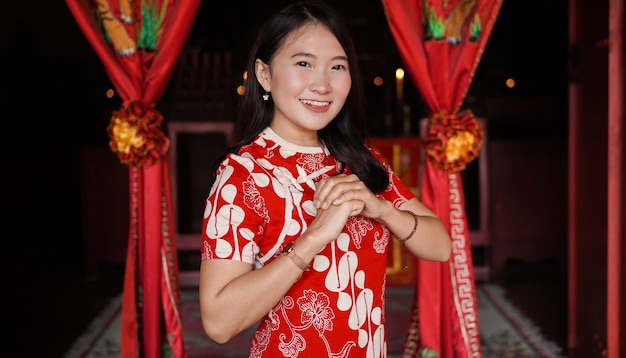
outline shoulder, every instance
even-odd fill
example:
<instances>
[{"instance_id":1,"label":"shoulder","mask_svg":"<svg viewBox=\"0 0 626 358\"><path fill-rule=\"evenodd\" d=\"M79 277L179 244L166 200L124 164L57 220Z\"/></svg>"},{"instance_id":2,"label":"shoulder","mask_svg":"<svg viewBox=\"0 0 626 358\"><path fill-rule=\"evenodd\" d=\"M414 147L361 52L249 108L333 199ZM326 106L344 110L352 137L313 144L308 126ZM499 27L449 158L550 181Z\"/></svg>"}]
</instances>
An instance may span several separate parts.
<instances>
[{"instance_id":1,"label":"shoulder","mask_svg":"<svg viewBox=\"0 0 626 358\"><path fill-rule=\"evenodd\" d=\"M385 160L381 153L375 149L371 147L367 147L368 151L380 162L384 164L385 162Z\"/></svg>"},{"instance_id":2,"label":"shoulder","mask_svg":"<svg viewBox=\"0 0 626 358\"><path fill-rule=\"evenodd\" d=\"M386 158L377 150L371 147L367 147L368 150L372 155L382 166L387 172L392 172L392 168L390 164L388 163Z\"/></svg>"},{"instance_id":3,"label":"shoulder","mask_svg":"<svg viewBox=\"0 0 626 358\"><path fill-rule=\"evenodd\" d=\"M217 178L222 181L227 180L230 178L247 178L252 173L257 170L259 166L257 158L252 154L246 151L241 151L237 153L230 153L221 161L217 174Z\"/></svg>"}]
</instances>

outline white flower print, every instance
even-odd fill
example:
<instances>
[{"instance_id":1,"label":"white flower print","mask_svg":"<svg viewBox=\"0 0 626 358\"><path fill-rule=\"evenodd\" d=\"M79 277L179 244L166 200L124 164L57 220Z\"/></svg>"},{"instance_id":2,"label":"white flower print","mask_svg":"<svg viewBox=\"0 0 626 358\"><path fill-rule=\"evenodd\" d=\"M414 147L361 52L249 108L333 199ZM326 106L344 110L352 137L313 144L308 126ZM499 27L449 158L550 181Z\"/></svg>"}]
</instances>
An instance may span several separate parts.
<instances>
[{"instance_id":1,"label":"white flower print","mask_svg":"<svg viewBox=\"0 0 626 358\"><path fill-rule=\"evenodd\" d=\"M253 343L251 347L250 358L257 357L262 357L263 352L266 350L271 336L271 331L270 327L266 326L258 329L255 333Z\"/></svg>"},{"instance_id":2,"label":"white flower print","mask_svg":"<svg viewBox=\"0 0 626 358\"><path fill-rule=\"evenodd\" d=\"M266 207L264 198L260 194L255 184L252 176L242 183L242 188L244 196L244 202L246 206L252 209L259 217L264 218L265 223L269 222L269 218L268 211Z\"/></svg>"},{"instance_id":3,"label":"white flower print","mask_svg":"<svg viewBox=\"0 0 626 358\"><path fill-rule=\"evenodd\" d=\"M278 346L278 348L282 353L284 357L289 357L293 358L298 357L299 353L306 349L306 342L303 336L299 334L295 334L292 340L286 343L281 341Z\"/></svg>"},{"instance_id":4,"label":"white flower print","mask_svg":"<svg viewBox=\"0 0 626 358\"><path fill-rule=\"evenodd\" d=\"M320 169L326 165L324 163L326 156L324 153L314 153L312 154L304 154L296 161L298 165L308 172L312 173Z\"/></svg>"},{"instance_id":5,"label":"white flower print","mask_svg":"<svg viewBox=\"0 0 626 358\"><path fill-rule=\"evenodd\" d=\"M335 316L330 306L329 297L325 294L308 289L304 291L304 296L297 299L297 302L301 311L301 319L302 323L308 323L314 326L320 335L323 335L326 330L333 331L333 324L332 320Z\"/></svg>"},{"instance_id":6,"label":"white flower print","mask_svg":"<svg viewBox=\"0 0 626 358\"><path fill-rule=\"evenodd\" d=\"M352 237L353 242L357 249L361 248L362 237L366 236L367 232L373 228L373 226L370 219L360 216L356 217L350 217L347 222L346 225Z\"/></svg>"}]
</instances>

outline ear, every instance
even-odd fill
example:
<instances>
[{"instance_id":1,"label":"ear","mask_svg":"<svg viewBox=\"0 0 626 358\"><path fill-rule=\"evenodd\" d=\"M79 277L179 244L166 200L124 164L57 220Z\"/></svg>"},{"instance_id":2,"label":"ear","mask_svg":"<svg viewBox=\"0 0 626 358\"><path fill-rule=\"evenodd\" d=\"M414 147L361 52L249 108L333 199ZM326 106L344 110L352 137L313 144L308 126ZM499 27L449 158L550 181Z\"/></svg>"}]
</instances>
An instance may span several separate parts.
<instances>
[{"instance_id":1,"label":"ear","mask_svg":"<svg viewBox=\"0 0 626 358\"><path fill-rule=\"evenodd\" d=\"M266 92L271 92L270 82L271 76L270 70L269 66L259 59L256 59L255 64L255 73L257 81L259 82Z\"/></svg>"}]
</instances>

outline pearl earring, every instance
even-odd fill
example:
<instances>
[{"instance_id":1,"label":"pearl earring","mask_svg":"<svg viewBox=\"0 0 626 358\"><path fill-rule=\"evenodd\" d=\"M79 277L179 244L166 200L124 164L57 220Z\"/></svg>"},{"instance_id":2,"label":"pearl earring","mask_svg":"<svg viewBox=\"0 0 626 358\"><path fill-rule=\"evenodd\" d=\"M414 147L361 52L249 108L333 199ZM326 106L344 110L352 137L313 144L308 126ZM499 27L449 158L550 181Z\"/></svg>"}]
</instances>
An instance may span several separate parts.
<instances>
[{"instance_id":1,"label":"pearl earring","mask_svg":"<svg viewBox=\"0 0 626 358\"><path fill-rule=\"evenodd\" d=\"M269 99L269 94L267 91L262 97L264 101L268 101Z\"/></svg>"}]
</instances>

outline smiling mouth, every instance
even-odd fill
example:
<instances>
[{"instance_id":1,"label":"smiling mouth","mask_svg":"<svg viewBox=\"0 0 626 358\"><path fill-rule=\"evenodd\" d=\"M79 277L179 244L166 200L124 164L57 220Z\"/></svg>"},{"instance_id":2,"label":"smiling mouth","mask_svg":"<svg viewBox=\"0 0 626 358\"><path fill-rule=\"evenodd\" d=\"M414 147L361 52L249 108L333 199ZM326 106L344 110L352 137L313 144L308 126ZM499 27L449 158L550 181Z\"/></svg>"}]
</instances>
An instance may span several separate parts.
<instances>
[{"instance_id":1,"label":"smiling mouth","mask_svg":"<svg viewBox=\"0 0 626 358\"><path fill-rule=\"evenodd\" d=\"M311 105L310 106L323 108L329 106L330 102L324 102L309 100L301 100L301 102L307 105Z\"/></svg>"}]
</instances>

